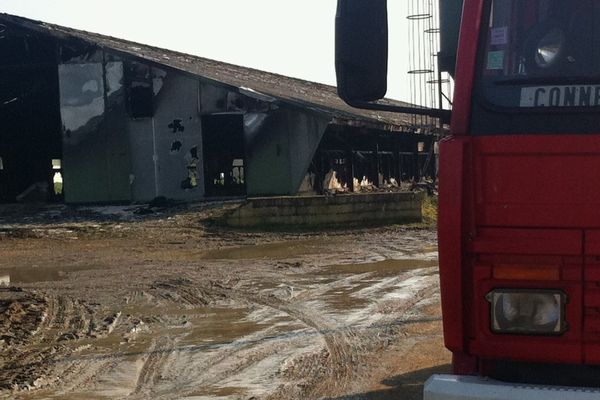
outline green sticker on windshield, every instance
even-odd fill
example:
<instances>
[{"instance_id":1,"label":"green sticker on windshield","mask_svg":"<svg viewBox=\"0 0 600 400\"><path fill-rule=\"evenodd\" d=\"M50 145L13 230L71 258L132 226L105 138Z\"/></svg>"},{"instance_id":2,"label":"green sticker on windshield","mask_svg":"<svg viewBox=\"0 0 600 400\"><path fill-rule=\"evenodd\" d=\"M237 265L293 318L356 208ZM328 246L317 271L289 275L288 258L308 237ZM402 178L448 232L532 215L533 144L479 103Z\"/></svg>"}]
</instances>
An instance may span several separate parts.
<instances>
[{"instance_id":1,"label":"green sticker on windshield","mask_svg":"<svg viewBox=\"0 0 600 400\"><path fill-rule=\"evenodd\" d=\"M492 51L488 52L487 65L487 69L490 70L502 70L504 67L504 51L502 50L500 51Z\"/></svg>"}]
</instances>

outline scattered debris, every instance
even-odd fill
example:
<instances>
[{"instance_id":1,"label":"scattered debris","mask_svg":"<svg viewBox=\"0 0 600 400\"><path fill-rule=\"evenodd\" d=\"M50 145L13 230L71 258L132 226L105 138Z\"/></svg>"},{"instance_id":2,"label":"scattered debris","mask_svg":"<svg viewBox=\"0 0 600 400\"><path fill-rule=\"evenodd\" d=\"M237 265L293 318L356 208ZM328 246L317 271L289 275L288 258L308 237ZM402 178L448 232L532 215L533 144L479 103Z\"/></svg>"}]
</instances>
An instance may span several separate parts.
<instances>
[{"instance_id":1,"label":"scattered debris","mask_svg":"<svg viewBox=\"0 0 600 400\"><path fill-rule=\"evenodd\" d=\"M332 194L345 193L349 191L346 185L342 186L342 185L337 178L337 172L334 170L330 170L326 175L323 182L323 192L326 194Z\"/></svg>"}]
</instances>

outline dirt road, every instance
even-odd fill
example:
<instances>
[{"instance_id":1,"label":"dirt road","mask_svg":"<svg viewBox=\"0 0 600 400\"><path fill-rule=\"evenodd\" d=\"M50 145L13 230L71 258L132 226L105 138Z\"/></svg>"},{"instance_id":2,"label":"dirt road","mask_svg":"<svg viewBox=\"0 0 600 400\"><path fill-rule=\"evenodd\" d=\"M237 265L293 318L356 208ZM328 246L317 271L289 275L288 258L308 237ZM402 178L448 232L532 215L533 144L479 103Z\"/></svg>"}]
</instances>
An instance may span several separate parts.
<instances>
[{"instance_id":1,"label":"dirt road","mask_svg":"<svg viewBox=\"0 0 600 400\"><path fill-rule=\"evenodd\" d=\"M398 227L312 233L244 233L210 225L206 222L221 212L222 207L199 205L161 210L117 207L71 209L63 206L37 208L3 207L0 211L0 398L47 399L110 399L114 398L193 399L420 399L423 381L432 373L448 371L449 356L442 344L436 245L434 230Z\"/></svg>"}]
</instances>

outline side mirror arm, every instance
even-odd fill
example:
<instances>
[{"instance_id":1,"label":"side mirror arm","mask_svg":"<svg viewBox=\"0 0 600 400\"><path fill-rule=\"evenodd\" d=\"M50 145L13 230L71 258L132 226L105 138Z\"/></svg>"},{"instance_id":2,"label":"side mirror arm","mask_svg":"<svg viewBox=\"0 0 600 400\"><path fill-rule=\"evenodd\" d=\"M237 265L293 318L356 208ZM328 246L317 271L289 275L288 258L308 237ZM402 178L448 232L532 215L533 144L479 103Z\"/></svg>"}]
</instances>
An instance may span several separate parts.
<instances>
[{"instance_id":1,"label":"side mirror arm","mask_svg":"<svg viewBox=\"0 0 600 400\"><path fill-rule=\"evenodd\" d=\"M355 108L380 111L389 112L429 116L435 118L439 118L442 122L446 124L450 123L451 115L451 110L410 107L399 106L355 100L344 99L347 104Z\"/></svg>"}]
</instances>

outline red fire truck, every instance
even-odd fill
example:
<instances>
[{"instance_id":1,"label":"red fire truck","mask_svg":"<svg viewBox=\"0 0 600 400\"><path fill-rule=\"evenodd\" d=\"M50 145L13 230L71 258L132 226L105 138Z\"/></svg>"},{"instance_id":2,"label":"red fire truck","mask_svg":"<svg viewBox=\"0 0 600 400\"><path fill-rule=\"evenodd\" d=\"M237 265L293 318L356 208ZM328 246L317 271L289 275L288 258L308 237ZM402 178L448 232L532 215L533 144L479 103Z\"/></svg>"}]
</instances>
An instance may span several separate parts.
<instances>
[{"instance_id":1,"label":"red fire truck","mask_svg":"<svg viewBox=\"0 0 600 400\"><path fill-rule=\"evenodd\" d=\"M339 0L336 22L336 63L339 96L355 107L422 114L450 120L450 134L440 145L439 251L441 291L445 345L453 353L453 375L435 375L426 382L424 399L600 399L600 22L600 0L440 0L442 46L438 59L440 67L454 77L455 89L451 119L447 111L407 107L392 107L376 102L385 95L387 68L387 0Z\"/></svg>"}]
</instances>

